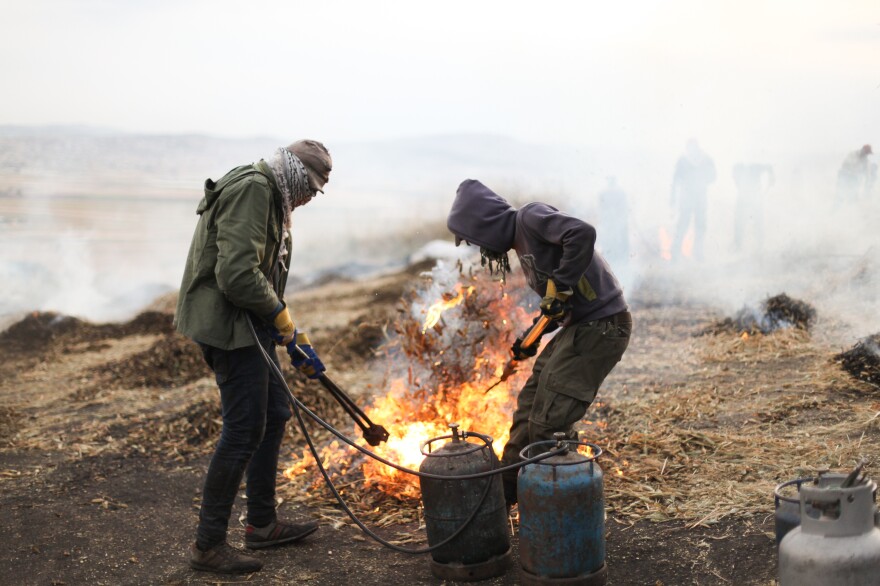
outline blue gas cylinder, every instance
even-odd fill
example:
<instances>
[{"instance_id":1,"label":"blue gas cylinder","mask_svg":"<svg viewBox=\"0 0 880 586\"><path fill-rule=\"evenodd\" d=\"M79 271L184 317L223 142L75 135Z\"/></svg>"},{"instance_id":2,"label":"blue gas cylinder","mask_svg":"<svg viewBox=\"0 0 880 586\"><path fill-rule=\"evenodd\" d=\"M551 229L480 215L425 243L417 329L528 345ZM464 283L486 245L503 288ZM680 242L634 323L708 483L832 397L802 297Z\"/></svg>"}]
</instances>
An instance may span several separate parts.
<instances>
[{"instance_id":1,"label":"blue gas cylinder","mask_svg":"<svg viewBox=\"0 0 880 586\"><path fill-rule=\"evenodd\" d=\"M554 434L555 440L536 442L526 447L520 454L524 460L556 448L565 449L562 453L523 467L518 476L519 530L519 548L522 585L535 585L597 586L606 584L603 474L595 459L601 454L601 449L593 444L565 440L565 434ZM578 452L578 445L590 448L590 456Z\"/></svg>"}]
</instances>

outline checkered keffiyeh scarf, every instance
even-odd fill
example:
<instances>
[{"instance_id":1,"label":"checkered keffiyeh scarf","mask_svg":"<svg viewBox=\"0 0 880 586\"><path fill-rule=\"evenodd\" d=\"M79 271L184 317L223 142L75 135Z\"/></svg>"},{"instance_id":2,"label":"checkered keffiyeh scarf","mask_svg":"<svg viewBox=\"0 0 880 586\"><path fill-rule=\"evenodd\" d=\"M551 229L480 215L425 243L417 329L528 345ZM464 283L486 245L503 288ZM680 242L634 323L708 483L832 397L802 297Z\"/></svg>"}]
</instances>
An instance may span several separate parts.
<instances>
[{"instance_id":1,"label":"checkered keffiyeh scarf","mask_svg":"<svg viewBox=\"0 0 880 586\"><path fill-rule=\"evenodd\" d=\"M287 230L290 226L290 215L293 209L307 203L312 199L313 193L309 187L307 170L299 158L285 148L278 148L269 162L269 165L275 176L283 197L284 211L284 225Z\"/></svg>"},{"instance_id":2,"label":"checkered keffiyeh scarf","mask_svg":"<svg viewBox=\"0 0 880 586\"><path fill-rule=\"evenodd\" d=\"M283 209L283 223L285 232L289 230L291 226L293 209L309 202L314 195L309 186L307 170L299 158L284 147L277 149L269 161L269 165L273 172L282 195ZM286 239L282 238L281 250L279 252L279 261L283 263L288 252L286 246Z\"/></svg>"}]
</instances>

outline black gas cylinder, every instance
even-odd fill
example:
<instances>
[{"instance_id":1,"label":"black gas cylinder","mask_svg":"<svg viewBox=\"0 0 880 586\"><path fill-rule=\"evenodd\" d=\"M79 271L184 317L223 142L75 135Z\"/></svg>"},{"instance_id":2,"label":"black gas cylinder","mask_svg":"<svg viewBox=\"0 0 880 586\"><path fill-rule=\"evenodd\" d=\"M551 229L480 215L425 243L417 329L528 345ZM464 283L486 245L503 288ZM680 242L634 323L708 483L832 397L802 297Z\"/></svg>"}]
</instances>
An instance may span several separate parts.
<instances>
[{"instance_id":1,"label":"black gas cylinder","mask_svg":"<svg viewBox=\"0 0 880 586\"><path fill-rule=\"evenodd\" d=\"M798 478L779 484L774 491L775 517L775 534L777 547L788 532L801 524L800 501L799 493L802 483L815 481L811 476L804 478ZM790 492L794 492L794 496L790 496ZM808 503L808 509L812 510Z\"/></svg>"},{"instance_id":2,"label":"black gas cylinder","mask_svg":"<svg viewBox=\"0 0 880 586\"><path fill-rule=\"evenodd\" d=\"M431 571L437 577L445 580L466 581L482 580L502 575L510 565L510 539L507 513L500 476L497 474L481 478L462 479L457 477L487 472L498 468L498 460L493 450L491 437L468 431L458 433L458 424L449 424L453 434L430 439L421 447L424 458L419 470L424 473L451 477L447 479L420 478L420 483L427 535L429 546L443 544L432 552ZM449 440L437 449L434 445L443 440Z\"/></svg>"}]
</instances>

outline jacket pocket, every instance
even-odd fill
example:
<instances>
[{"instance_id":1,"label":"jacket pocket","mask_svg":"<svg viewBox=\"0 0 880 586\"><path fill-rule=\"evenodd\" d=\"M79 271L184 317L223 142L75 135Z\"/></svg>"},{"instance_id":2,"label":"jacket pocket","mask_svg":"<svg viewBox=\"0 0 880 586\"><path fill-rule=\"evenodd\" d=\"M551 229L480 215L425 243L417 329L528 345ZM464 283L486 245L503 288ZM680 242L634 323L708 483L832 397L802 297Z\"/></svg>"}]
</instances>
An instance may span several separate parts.
<instances>
[{"instance_id":1,"label":"jacket pocket","mask_svg":"<svg viewBox=\"0 0 880 586\"><path fill-rule=\"evenodd\" d=\"M596 293L586 276L582 275L577 284L577 289L580 294L589 301L592 301L598 298Z\"/></svg>"},{"instance_id":2,"label":"jacket pocket","mask_svg":"<svg viewBox=\"0 0 880 586\"><path fill-rule=\"evenodd\" d=\"M591 384L588 379L583 378L576 376L571 372L564 372L562 373L553 373L548 377L547 386L547 390L553 393L565 396L589 404L595 397L598 388Z\"/></svg>"}]
</instances>

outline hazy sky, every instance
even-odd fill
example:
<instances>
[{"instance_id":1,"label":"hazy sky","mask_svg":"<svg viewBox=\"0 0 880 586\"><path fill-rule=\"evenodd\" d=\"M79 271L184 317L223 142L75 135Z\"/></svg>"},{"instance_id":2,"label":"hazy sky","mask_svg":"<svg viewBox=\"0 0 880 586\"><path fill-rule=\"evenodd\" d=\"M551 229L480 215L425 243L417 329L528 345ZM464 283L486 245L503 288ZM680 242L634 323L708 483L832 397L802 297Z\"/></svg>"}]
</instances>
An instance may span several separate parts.
<instances>
[{"instance_id":1,"label":"hazy sky","mask_svg":"<svg viewBox=\"0 0 880 586\"><path fill-rule=\"evenodd\" d=\"M527 141L576 143L623 148L639 145L678 151L689 136L743 150L827 149L844 153L880 134L880 4L876 0L828 1L811 0L711 2L680 0L669 2L402 1L240 2L210 0L114 1L4 0L0 50L0 124L85 124L146 133L204 133L225 136L319 137L327 141L368 140L418 135L472 132L502 134Z\"/></svg>"}]
</instances>

